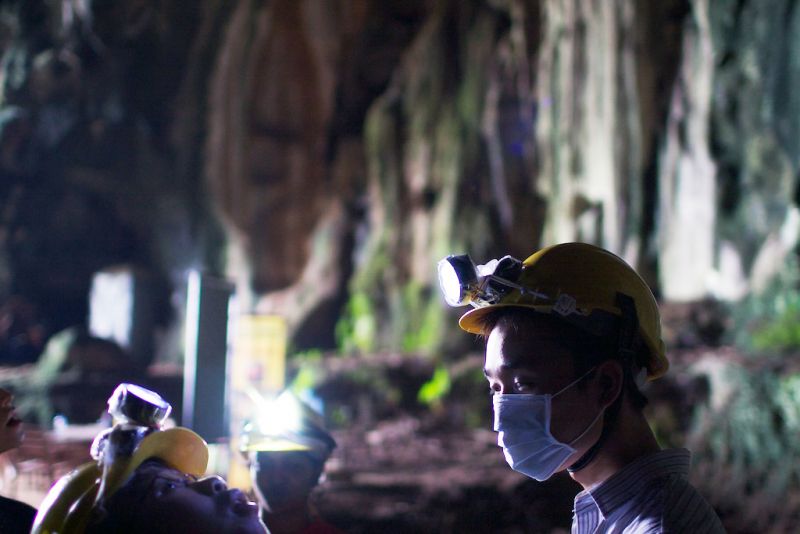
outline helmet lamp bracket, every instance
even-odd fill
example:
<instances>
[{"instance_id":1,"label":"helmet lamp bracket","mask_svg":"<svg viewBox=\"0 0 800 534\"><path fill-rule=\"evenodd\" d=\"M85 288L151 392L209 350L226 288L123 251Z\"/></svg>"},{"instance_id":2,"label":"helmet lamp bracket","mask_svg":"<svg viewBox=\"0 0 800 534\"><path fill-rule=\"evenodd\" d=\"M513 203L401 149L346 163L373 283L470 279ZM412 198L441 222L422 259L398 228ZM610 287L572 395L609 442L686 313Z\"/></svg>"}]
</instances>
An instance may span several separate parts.
<instances>
[{"instance_id":1,"label":"helmet lamp bracket","mask_svg":"<svg viewBox=\"0 0 800 534\"><path fill-rule=\"evenodd\" d=\"M439 262L438 267L440 285L445 296L445 300L452 306L459 306L469 304L475 307L481 307L497 304L505 295L514 290L539 298L550 300L549 296L522 286L516 282L522 272L523 266L521 261L510 256L492 260L483 265L476 265L468 255L450 255Z\"/></svg>"}]
</instances>

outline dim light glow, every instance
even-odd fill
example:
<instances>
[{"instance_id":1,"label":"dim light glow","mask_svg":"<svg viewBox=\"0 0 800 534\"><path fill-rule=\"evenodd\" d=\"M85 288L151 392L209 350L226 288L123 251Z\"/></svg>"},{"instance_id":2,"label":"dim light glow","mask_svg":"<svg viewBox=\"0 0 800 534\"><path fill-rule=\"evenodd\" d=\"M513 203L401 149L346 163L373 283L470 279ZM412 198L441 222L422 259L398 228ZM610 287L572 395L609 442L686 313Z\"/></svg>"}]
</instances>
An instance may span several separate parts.
<instances>
[{"instance_id":1,"label":"dim light glow","mask_svg":"<svg viewBox=\"0 0 800 534\"><path fill-rule=\"evenodd\" d=\"M186 377L194 377L196 373L195 358L188 355L196 355L198 339L199 308L200 296L200 273L196 271L189 271L187 285L187 297L184 338L184 380L183 403L183 416L185 420L191 421L193 417L192 401L195 395L194 386L194 380L187 380Z\"/></svg>"},{"instance_id":2,"label":"dim light glow","mask_svg":"<svg viewBox=\"0 0 800 534\"><path fill-rule=\"evenodd\" d=\"M93 276L90 294L89 330L92 335L100 338L114 341L125 349L131 348L133 322L134 290L134 275L128 270L100 271Z\"/></svg>"}]
</instances>

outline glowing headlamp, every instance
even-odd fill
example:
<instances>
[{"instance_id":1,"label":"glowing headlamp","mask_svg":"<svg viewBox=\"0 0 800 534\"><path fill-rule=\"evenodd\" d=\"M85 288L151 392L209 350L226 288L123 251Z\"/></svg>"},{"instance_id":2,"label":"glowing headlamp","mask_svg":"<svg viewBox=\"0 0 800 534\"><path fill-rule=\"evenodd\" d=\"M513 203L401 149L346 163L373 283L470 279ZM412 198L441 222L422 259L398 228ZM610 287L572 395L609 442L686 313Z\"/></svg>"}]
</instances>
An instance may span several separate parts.
<instances>
[{"instance_id":1,"label":"glowing headlamp","mask_svg":"<svg viewBox=\"0 0 800 534\"><path fill-rule=\"evenodd\" d=\"M444 294L446 302L451 306L460 306L468 304L479 289L479 284L476 266L468 255L449 255L438 263L438 274L440 286Z\"/></svg>"},{"instance_id":2,"label":"glowing headlamp","mask_svg":"<svg viewBox=\"0 0 800 534\"><path fill-rule=\"evenodd\" d=\"M291 432L295 433L301 430L303 414L298 399L288 391L285 391L275 399L265 402L257 420L261 431L267 435L279 435Z\"/></svg>"},{"instance_id":3,"label":"glowing headlamp","mask_svg":"<svg viewBox=\"0 0 800 534\"><path fill-rule=\"evenodd\" d=\"M336 445L335 440L325 431L323 417L287 389L275 398L267 400L253 387L246 391L256 405L256 417L244 426L240 440L239 447L241 452L270 452L301 451L306 452L324 461Z\"/></svg>"},{"instance_id":4,"label":"glowing headlamp","mask_svg":"<svg viewBox=\"0 0 800 534\"><path fill-rule=\"evenodd\" d=\"M470 303L474 308L498 303L503 296L514 290L530 294L546 299L547 295L539 294L517 283L522 271L523 265L521 261L510 256L492 260L485 265L476 265L468 255L449 255L438 263L438 274L440 285L445 297L446 302L451 306L462 306Z\"/></svg>"}]
</instances>

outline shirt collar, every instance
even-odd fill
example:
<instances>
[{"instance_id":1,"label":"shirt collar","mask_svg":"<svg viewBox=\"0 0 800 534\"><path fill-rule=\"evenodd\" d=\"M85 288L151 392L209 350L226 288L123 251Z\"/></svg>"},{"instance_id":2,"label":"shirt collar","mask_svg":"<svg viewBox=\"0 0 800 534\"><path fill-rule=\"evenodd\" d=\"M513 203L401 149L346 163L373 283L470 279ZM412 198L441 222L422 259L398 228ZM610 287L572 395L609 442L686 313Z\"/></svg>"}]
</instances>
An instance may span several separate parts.
<instances>
[{"instance_id":1,"label":"shirt collar","mask_svg":"<svg viewBox=\"0 0 800 534\"><path fill-rule=\"evenodd\" d=\"M667 449L639 458L629 464L597 486L581 492L575 497L575 512L579 513L594 505L603 517L608 517L616 508L636 497L648 483L654 479L670 475L688 476L690 461L690 452L685 449Z\"/></svg>"}]
</instances>

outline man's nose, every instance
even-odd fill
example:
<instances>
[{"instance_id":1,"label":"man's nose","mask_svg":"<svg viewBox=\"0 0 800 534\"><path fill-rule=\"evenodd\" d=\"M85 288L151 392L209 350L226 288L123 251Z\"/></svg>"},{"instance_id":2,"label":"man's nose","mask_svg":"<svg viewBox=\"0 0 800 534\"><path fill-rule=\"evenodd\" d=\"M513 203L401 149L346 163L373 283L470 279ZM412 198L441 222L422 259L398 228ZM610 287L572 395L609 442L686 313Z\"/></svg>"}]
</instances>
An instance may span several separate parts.
<instances>
[{"instance_id":1,"label":"man's nose","mask_svg":"<svg viewBox=\"0 0 800 534\"><path fill-rule=\"evenodd\" d=\"M218 476L212 476L201 479L192 485L195 490L203 494L211 496L221 493L227 490L227 486L224 480Z\"/></svg>"}]
</instances>

